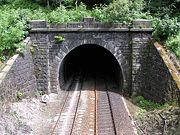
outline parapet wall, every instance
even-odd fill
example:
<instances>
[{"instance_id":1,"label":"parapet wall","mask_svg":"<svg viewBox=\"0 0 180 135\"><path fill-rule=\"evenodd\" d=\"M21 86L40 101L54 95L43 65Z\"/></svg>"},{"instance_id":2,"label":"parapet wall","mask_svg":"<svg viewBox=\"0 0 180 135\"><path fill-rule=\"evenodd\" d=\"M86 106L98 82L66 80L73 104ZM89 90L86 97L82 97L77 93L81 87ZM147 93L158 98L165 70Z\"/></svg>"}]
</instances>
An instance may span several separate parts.
<instances>
[{"instance_id":1,"label":"parapet wall","mask_svg":"<svg viewBox=\"0 0 180 135\"><path fill-rule=\"evenodd\" d=\"M17 99L17 94L18 92L23 95L21 96L24 97L31 96L37 89L36 83L36 79L34 75L34 66L30 50L30 48L31 43L28 37L24 42L26 44L24 54L23 56L16 54L18 55L15 55L11 58L7 62L5 66L1 72L0 70L0 100L3 101L16 101Z\"/></svg>"},{"instance_id":2,"label":"parapet wall","mask_svg":"<svg viewBox=\"0 0 180 135\"><path fill-rule=\"evenodd\" d=\"M144 33L152 32L151 21L149 20L142 19L138 19L133 21L133 25L131 27L125 24L119 23L115 23L105 22L107 23L98 22L94 19L96 18L87 17L85 18L84 18L82 22L74 22L59 24L49 24L47 21L43 20L32 20L29 25L30 29L30 33L35 33L39 32L42 33L46 33L57 32L55 33L64 32L113 32L111 31L116 32L146 32Z\"/></svg>"}]
</instances>

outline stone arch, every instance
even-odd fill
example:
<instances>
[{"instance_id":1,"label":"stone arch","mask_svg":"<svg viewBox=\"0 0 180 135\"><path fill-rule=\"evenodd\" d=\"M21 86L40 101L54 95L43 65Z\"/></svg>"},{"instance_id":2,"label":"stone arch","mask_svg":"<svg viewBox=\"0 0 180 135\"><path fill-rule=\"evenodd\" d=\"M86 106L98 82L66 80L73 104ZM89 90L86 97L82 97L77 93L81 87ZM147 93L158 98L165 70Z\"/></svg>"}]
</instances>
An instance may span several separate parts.
<instances>
[{"instance_id":1,"label":"stone arch","mask_svg":"<svg viewBox=\"0 0 180 135\"><path fill-rule=\"evenodd\" d=\"M112 74L112 77L114 77L114 83L115 81L118 85L118 88L122 90L120 91L121 93L123 88L124 82L124 78L123 69L121 65L120 61L116 55L112 53L116 51L115 50L107 48L106 44L105 46L97 44L91 44L93 43L90 44L81 44L74 47L65 55L64 56L62 60L59 64L59 74L58 78L59 86L61 89L66 89L67 83L72 77L71 75L76 75L72 72L79 72L76 70L80 70L77 68L81 68L82 71L80 72L84 72L84 70L91 70L88 72L95 72L95 74L99 74L96 77L104 72L104 76L105 76L110 78ZM79 58L80 60L84 60L80 58L83 57L85 57L85 61L80 61L80 63L78 63ZM102 63L103 59L104 56L107 61L107 64L106 66L106 62ZM90 69L83 69L83 67L84 65L87 66L89 66ZM97 68L92 70L93 66L91 65L90 64L93 64L99 67L94 67ZM102 65L98 65L98 59ZM72 62L74 61L73 60L77 62L76 64ZM96 59L95 57L97 56L98 58ZM71 70L68 68L71 67ZM112 80L113 80L113 78L109 79ZM105 66L104 68L101 66ZM76 68L78 69L74 69L72 68ZM88 62L90 62L90 63L89 65ZM102 61L100 61L101 59L102 59ZM84 67L84 68L88 68L86 67ZM91 52L86 52L89 51ZM93 55L90 54L92 53ZM92 56L87 56L90 55ZM103 69L98 69L101 68Z\"/></svg>"},{"instance_id":2,"label":"stone arch","mask_svg":"<svg viewBox=\"0 0 180 135\"><path fill-rule=\"evenodd\" d=\"M72 51L77 48L77 47L87 45L85 44L93 45L97 45L103 48L108 51L109 51L117 61L120 66L123 78L123 82L122 93L126 95L130 93L131 85L131 76L130 78L131 72L131 66L130 64L131 60L130 58L131 56L129 52L125 54L124 53L122 50L122 42L112 41L110 41L107 37L107 40L103 40L102 38L92 38L88 37L93 34L85 34L82 39L78 37L76 37L77 39L78 40L74 40L70 38L67 38L62 44L58 45L58 47L56 50L57 52L54 58L50 61L49 68L50 75L49 78L49 88L51 92L58 92L64 89L65 89L65 87L61 88L63 87L60 88L59 80L59 76L62 76L61 71L59 74L59 70L61 65L64 61L63 61L66 56ZM127 42L123 42L123 46L128 47L129 49L128 39ZM61 79L61 83L64 84L64 83ZM74 37L77 36L78 35L73 35ZM55 50L54 48L53 51Z\"/></svg>"}]
</instances>

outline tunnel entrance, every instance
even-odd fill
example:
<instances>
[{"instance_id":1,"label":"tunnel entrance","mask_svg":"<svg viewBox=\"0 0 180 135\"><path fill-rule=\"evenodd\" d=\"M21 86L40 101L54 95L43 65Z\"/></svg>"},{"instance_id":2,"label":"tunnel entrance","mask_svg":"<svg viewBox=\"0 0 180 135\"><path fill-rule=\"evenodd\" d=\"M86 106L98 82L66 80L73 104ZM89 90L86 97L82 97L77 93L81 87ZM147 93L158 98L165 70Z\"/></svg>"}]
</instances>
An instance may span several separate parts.
<instances>
[{"instance_id":1,"label":"tunnel entrance","mask_svg":"<svg viewBox=\"0 0 180 135\"><path fill-rule=\"evenodd\" d=\"M60 66L59 75L59 81L61 89L65 89L65 88L69 83L71 81L75 78L79 78L82 80L97 80L97 82L103 78L107 82L112 84L118 88L116 88L120 93L123 86L123 77L122 72L120 66L118 62L112 53L103 47L98 45L90 44L85 44L87 45L82 45L69 52L62 62Z\"/></svg>"}]
</instances>

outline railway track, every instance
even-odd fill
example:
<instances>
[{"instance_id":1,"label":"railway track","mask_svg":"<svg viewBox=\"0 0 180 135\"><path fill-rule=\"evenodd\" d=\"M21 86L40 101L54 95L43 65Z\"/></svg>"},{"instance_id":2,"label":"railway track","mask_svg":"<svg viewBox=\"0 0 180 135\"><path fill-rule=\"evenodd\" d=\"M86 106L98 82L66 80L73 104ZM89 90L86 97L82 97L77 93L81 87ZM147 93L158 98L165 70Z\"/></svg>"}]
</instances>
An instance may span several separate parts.
<instances>
[{"instance_id":1,"label":"railway track","mask_svg":"<svg viewBox=\"0 0 180 135\"><path fill-rule=\"evenodd\" d=\"M62 101L59 112L57 121L53 125L51 131L51 135L134 135L136 134L131 120L129 116L125 106L121 95L111 90L114 87L113 84L109 84L107 80L102 76L97 76L94 74L89 75L84 75L83 78L75 77L70 84L68 89L63 92Z\"/></svg>"}]
</instances>

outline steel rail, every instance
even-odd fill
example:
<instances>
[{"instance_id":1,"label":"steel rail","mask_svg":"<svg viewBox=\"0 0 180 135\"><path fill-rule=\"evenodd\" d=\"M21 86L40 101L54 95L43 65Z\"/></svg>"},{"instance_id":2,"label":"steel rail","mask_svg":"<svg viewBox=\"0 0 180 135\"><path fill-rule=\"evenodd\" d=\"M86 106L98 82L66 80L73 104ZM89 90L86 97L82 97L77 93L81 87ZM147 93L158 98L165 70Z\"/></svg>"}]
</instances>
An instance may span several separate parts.
<instances>
[{"instance_id":1,"label":"steel rail","mask_svg":"<svg viewBox=\"0 0 180 135\"><path fill-rule=\"evenodd\" d=\"M67 93L63 104L60 110L60 113L58 119L53 127L53 129L51 133L51 135L54 135L55 133L55 131L57 127L59 122L64 108L67 102L67 100L69 96L71 87L72 87L75 79L75 77L71 82L67 89L65 90Z\"/></svg>"},{"instance_id":2,"label":"steel rail","mask_svg":"<svg viewBox=\"0 0 180 135\"><path fill-rule=\"evenodd\" d=\"M117 135L115 124L113 113L111 105L111 102L108 90L107 82L105 78L104 81L106 90L107 98L108 96L108 101L110 109L112 121L114 132L115 135Z\"/></svg>"},{"instance_id":3,"label":"steel rail","mask_svg":"<svg viewBox=\"0 0 180 135\"><path fill-rule=\"evenodd\" d=\"M79 91L80 89L80 92L78 98L77 104L75 112L75 115L73 120L72 127L70 133L70 135L72 134L74 126L77 113L78 109L79 101L80 103L81 92L83 81L83 79L84 77L80 78L79 79L80 87ZM83 74L83 76L84 76L84 75Z\"/></svg>"}]
</instances>

